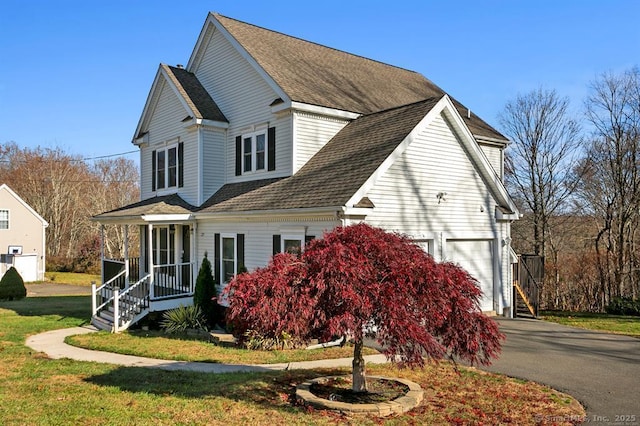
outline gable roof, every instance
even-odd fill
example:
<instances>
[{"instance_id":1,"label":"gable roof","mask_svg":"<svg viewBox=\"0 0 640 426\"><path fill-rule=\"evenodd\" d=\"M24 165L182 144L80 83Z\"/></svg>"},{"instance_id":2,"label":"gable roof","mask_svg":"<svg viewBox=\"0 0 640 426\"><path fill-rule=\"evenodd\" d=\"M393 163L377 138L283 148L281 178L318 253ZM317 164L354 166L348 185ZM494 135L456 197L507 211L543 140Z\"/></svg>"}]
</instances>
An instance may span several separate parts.
<instances>
[{"instance_id":1,"label":"gable roof","mask_svg":"<svg viewBox=\"0 0 640 426\"><path fill-rule=\"evenodd\" d=\"M264 182L256 187L231 198L224 199L218 194L230 191L236 184L226 185L205 203L200 211L204 213L328 207L340 207L345 205L353 195L369 178L398 145L424 117L438 101L436 97L416 103L363 116L349 123L335 136L294 175L274 182Z\"/></svg>"},{"instance_id":2,"label":"gable roof","mask_svg":"<svg viewBox=\"0 0 640 426\"><path fill-rule=\"evenodd\" d=\"M138 218L145 215L163 215L186 214L194 212L197 208L184 201L178 194L170 194L170 195L155 197L144 200L125 206L94 216L92 219L100 221L117 220L128 218Z\"/></svg>"},{"instance_id":3,"label":"gable roof","mask_svg":"<svg viewBox=\"0 0 640 426\"><path fill-rule=\"evenodd\" d=\"M421 123L430 122L436 114L443 114L455 126L469 159L482 177L503 213L517 213L517 209L508 195L504 186L491 167L490 163L475 141L450 99L446 95L441 98L433 98L375 113L364 115L348 124L339 132L294 175L286 178L244 182L225 185L198 209L198 213L219 213L276 210L355 207L374 207L369 199L364 198L368 188L374 183L378 176L395 161L394 154L400 154L412 140L412 133L422 129Z\"/></svg>"},{"instance_id":4,"label":"gable roof","mask_svg":"<svg viewBox=\"0 0 640 426\"><path fill-rule=\"evenodd\" d=\"M383 63L270 30L220 15L211 13L208 20L222 30L223 34L230 36L285 93L292 101L362 114L368 114L433 98L441 98L446 92L419 73ZM454 99L454 104L474 135L506 142L505 137ZM192 66L202 39L208 31L206 23L188 66Z\"/></svg>"},{"instance_id":5,"label":"gable roof","mask_svg":"<svg viewBox=\"0 0 640 426\"><path fill-rule=\"evenodd\" d=\"M19 196L6 184L0 185L0 190L4 190L14 198L30 212L34 216L40 221L41 221L44 227L48 227L49 223L41 216L26 202Z\"/></svg>"},{"instance_id":6,"label":"gable roof","mask_svg":"<svg viewBox=\"0 0 640 426\"><path fill-rule=\"evenodd\" d=\"M189 114L187 118L193 118L197 120L208 120L220 123L228 123L228 121L218 106L194 74L181 68L169 66L165 64L160 64L155 78L136 129L134 137L134 142L145 134L145 127L154 109L164 82L169 86L185 109L185 114Z\"/></svg>"},{"instance_id":7,"label":"gable roof","mask_svg":"<svg viewBox=\"0 0 640 426\"><path fill-rule=\"evenodd\" d=\"M175 86L178 91L194 113L194 117L200 119L206 119L215 121L228 122L228 121L213 99L194 74L182 68L175 67L161 64L161 68L165 70L169 78Z\"/></svg>"}]
</instances>

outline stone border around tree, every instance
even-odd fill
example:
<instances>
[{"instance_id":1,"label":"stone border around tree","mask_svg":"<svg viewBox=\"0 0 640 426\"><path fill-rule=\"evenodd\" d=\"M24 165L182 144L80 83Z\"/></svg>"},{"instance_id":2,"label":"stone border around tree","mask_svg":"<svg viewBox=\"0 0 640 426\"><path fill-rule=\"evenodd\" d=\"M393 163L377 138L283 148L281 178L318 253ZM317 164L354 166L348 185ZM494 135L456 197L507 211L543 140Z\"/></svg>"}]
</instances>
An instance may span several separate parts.
<instances>
[{"instance_id":1,"label":"stone border around tree","mask_svg":"<svg viewBox=\"0 0 640 426\"><path fill-rule=\"evenodd\" d=\"M334 401L318 397L311 392L311 385L318 383L324 383L330 380L349 376L326 376L310 380L301 384L296 387L296 400L300 403L318 408L338 411L346 414L357 415L361 415L374 414L380 417L385 417L394 414L402 414L418 406L422 401L424 397L424 392L420 385L414 382L404 379L379 376L367 376L368 379L384 380L397 382L406 386L410 389L405 395L390 401L368 404L356 404Z\"/></svg>"}]
</instances>

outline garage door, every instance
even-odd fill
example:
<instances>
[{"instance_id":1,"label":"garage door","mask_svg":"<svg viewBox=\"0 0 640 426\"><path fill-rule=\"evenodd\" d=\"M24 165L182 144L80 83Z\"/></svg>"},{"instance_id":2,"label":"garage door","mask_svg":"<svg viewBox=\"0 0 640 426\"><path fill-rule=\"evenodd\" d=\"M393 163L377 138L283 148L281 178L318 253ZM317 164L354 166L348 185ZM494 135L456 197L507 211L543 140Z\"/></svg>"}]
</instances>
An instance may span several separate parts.
<instances>
[{"instance_id":1,"label":"garage door","mask_svg":"<svg viewBox=\"0 0 640 426\"><path fill-rule=\"evenodd\" d=\"M447 240L446 247L447 252L446 259L459 264L471 274L475 278L479 281L483 296L481 300L481 309L484 311L491 311L494 309L493 298L494 279L493 262L493 240Z\"/></svg>"}]
</instances>

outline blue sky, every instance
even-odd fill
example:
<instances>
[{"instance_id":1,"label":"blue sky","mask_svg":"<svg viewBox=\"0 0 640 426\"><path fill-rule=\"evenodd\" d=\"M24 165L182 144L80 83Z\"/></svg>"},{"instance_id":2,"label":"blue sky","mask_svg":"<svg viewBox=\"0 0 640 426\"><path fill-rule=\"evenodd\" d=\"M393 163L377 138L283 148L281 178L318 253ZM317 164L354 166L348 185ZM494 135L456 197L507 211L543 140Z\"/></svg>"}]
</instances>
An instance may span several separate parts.
<instances>
[{"instance_id":1,"label":"blue sky","mask_svg":"<svg viewBox=\"0 0 640 426\"><path fill-rule=\"evenodd\" d=\"M394 2L327 0L320 2L280 1L229 1L57 0L3 0L0 4L0 143L14 141L21 147L60 147L67 152L87 158L122 153L136 148L130 143L159 63L186 64L209 11L420 72L497 128L497 116L509 99L541 86L569 97L576 112L580 113L589 83L605 71L619 72L640 64L640 0L517 0L401 1ZM137 161L136 153L126 156Z\"/></svg>"}]
</instances>

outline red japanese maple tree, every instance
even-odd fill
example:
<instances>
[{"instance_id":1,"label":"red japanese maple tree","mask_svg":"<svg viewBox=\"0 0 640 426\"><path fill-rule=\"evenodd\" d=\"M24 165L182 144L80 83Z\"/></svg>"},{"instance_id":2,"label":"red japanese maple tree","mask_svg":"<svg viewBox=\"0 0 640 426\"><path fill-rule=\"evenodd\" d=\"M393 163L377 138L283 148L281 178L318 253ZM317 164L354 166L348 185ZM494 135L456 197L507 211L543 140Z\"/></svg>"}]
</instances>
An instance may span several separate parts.
<instances>
[{"instance_id":1,"label":"red japanese maple tree","mask_svg":"<svg viewBox=\"0 0 640 426\"><path fill-rule=\"evenodd\" d=\"M450 356L476 364L487 364L499 354L502 336L495 322L481 312L479 306L481 292L475 279L459 266L451 263L438 263L407 237L364 224L339 227L308 244L301 255L281 254L274 256L268 266L237 276L227 288L230 306L226 317L238 336L251 329L265 336L280 336L283 332L301 339L347 336L354 342L353 391L366 391L365 366L362 351L365 335L373 331L387 358L401 366L422 367L427 359L439 359Z\"/></svg>"}]
</instances>

